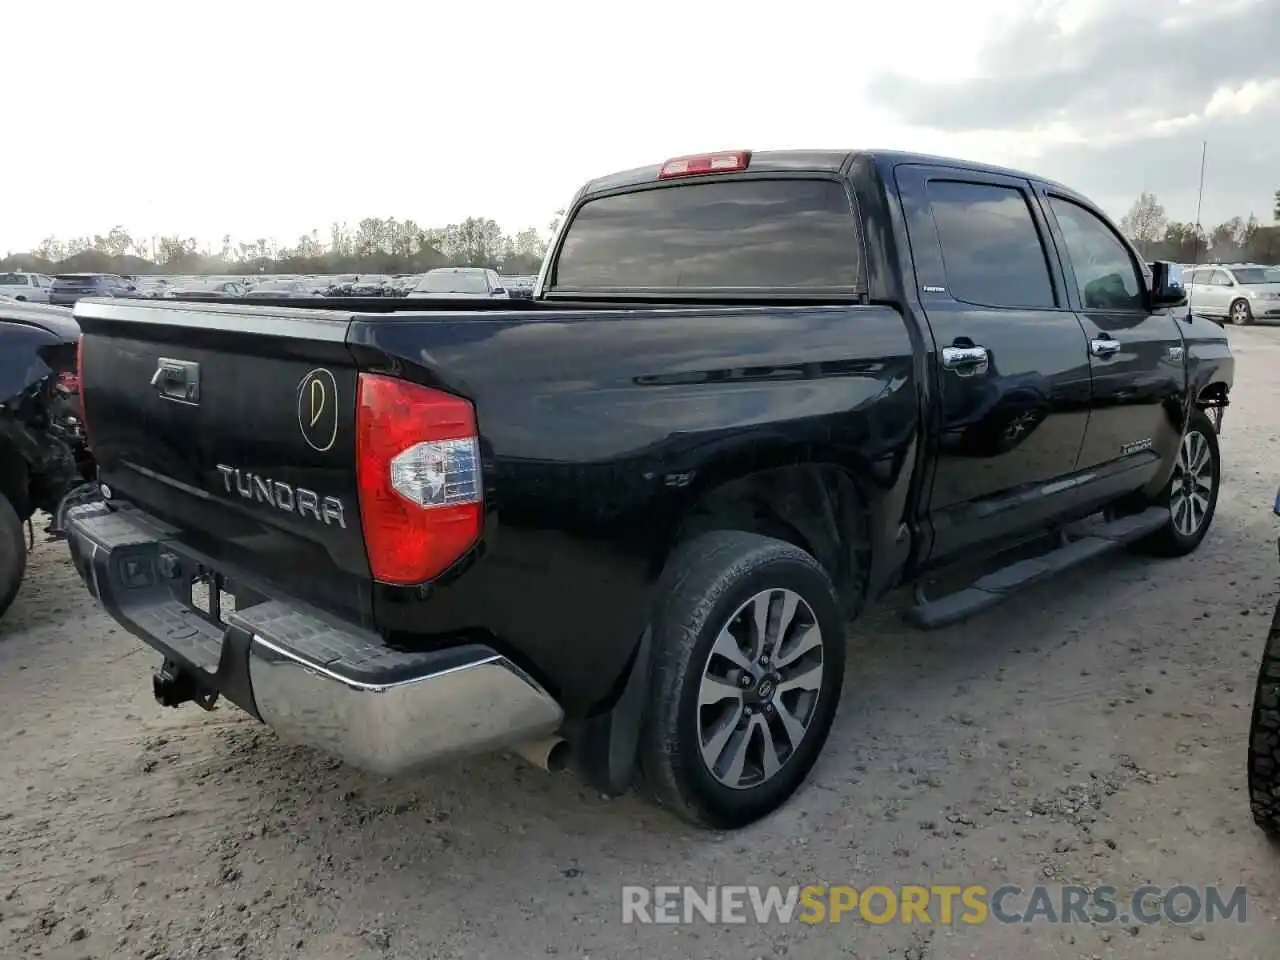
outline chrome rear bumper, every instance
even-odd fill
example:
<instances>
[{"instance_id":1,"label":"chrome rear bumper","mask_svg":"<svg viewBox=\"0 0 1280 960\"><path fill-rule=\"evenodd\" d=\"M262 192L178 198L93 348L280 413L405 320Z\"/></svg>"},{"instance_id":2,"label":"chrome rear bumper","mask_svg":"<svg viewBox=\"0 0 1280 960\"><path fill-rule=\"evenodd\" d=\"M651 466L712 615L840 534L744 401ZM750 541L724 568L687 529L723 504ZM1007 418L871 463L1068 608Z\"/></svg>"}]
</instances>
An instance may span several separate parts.
<instances>
[{"instance_id":1,"label":"chrome rear bumper","mask_svg":"<svg viewBox=\"0 0 1280 960\"><path fill-rule=\"evenodd\" d=\"M157 651L204 692L221 694L273 729L286 741L317 748L361 769L391 776L450 757L505 748L554 734L563 720L562 708L534 678L499 652L479 643L428 651L393 650L378 636L283 599L266 599L215 619L194 606L191 581L213 572L206 561L177 545L165 525L141 512L94 503L67 510L66 527L72 560L90 592L117 622Z\"/></svg>"}]
</instances>

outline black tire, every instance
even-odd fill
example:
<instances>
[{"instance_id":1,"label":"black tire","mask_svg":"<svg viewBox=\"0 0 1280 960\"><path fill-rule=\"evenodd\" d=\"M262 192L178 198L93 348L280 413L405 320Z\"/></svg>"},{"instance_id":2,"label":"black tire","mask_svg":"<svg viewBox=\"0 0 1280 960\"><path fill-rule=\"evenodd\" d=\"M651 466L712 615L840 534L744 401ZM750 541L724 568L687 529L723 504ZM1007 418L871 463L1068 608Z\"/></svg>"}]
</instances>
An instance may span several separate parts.
<instances>
[{"instance_id":1,"label":"black tire","mask_svg":"<svg viewBox=\"0 0 1280 960\"><path fill-rule=\"evenodd\" d=\"M1221 462L1217 431L1214 424L1202 409L1194 408L1181 442L1178 464L1155 505L1169 508L1170 516L1165 526L1136 544L1142 551L1159 556L1170 557L1186 556L1196 550L1208 532L1215 514L1221 479ZM1203 496L1203 490L1192 480L1188 485L1186 457L1189 442L1193 444L1204 443L1208 457L1208 477L1211 487L1207 495L1207 507L1199 516L1198 523L1192 525L1185 521L1186 514L1180 512L1180 502L1187 502L1187 509L1191 509L1189 490L1193 487Z\"/></svg>"},{"instance_id":2,"label":"black tire","mask_svg":"<svg viewBox=\"0 0 1280 960\"><path fill-rule=\"evenodd\" d=\"M816 762L831 729L842 689L845 655L844 616L831 580L813 556L787 542L742 531L711 531L695 536L676 550L663 573L660 604L652 624L653 668L639 755L642 778L654 800L694 825L729 830L749 824L776 810L799 788ZM779 655L790 645L792 656L813 633L798 622L817 626L821 673L810 692L783 689L788 678L813 670L814 650L795 660L808 666L779 667L766 656L750 666L761 682L752 689L731 693L714 705L698 707L704 676L728 661L711 654L722 631L739 628L735 613L767 592L771 628L775 602L796 595L801 603L791 629L776 644ZM726 787L704 758L702 723L711 723L707 711L723 710L726 718L737 710L738 724L724 723L709 740L730 729L721 756L739 742L747 745L734 755L755 756L751 769L762 777L759 783ZM775 743L799 712L808 719L799 737L768 753L781 764L771 776L764 773L765 743ZM776 677L766 693L765 679ZM783 700L794 692L801 699ZM816 689L816 700L806 699Z\"/></svg>"},{"instance_id":3,"label":"black tire","mask_svg":"<svg viewBox=\"0 0 1280 960\"><path fill-rule=\"evenodd\" d=\"M1248 787L1254 822L1272 839L1280 843L1280 603L1278 603L1261 661L1254 698L1248 742Z\"/></svg>"},{"instance_id":4,"label":"black tire","mask_svg":"<svg viewBox=\"0 0 1280 960\"><path fill-rule=\"evenodd\" d=\"M1252 325L1254 321L1250 305L1247 300L1241 298L1232 302L1228 311L1228 315L1232 323L1236 325Z\"/></svg>"},{"instance_id":5,"label":"black tire","mask_svg":"<svg viewBox=\"0 0 1280 960\"><path fill-rule=\"evenodd\" d=\"M0 616L4 615L16 596L24 575L27 558L27 545L22 523L10 501L0 492Z\"/></svg>"}]
</instances>

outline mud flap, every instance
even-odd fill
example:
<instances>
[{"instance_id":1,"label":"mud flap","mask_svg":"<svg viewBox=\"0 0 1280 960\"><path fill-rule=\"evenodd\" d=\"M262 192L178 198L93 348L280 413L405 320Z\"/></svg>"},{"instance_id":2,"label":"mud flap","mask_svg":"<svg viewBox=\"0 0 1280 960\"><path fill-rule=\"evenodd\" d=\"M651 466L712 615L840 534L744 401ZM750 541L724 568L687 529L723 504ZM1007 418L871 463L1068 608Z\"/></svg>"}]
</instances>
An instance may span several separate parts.
<instances>
[{"instance_id":1,"label":"mud flap","mask_svg":"<svg viewBox=\"0 0 1280 960\"><path fill-rule=\"evenodd\" d=\"M619 796L630 788L635 777L638 745L648 695L652 652L651 629L646 629L638 644L626 682L614 706L609 711L584 720L570 738L574 767L592 786L609 796Z\"/></svg>"}]
</instances>

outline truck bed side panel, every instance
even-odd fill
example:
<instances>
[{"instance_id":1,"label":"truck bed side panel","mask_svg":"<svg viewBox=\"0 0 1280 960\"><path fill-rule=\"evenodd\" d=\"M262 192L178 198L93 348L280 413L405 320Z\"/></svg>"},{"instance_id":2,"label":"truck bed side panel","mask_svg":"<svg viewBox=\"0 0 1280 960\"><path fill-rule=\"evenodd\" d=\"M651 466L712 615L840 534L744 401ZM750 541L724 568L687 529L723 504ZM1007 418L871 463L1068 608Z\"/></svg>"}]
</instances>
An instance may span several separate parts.
<instances>
[{"instance_id":1,"label":"truck bed side panel","mask_svg":"<svg viewBox=\"0 0 1280 960\"><path fill-rule=\"evenodd\" d=\"M838 463L861 478L868 496L895 507L877 512L897 530L920 418L911 344L903 318L891 308L847 306L573 311L531 319L489 314L354 319L350 344L363 369L386 368L469 397L477 406L489 517L482 557L474 567L421 601L410 591L376 588L375 613L378 623L417 643L472 632L522 653L540 673L562 679L558 692L570 713L601 700L611 691L646 623L649 590L683 512L705 488L745 472L810 458Z\"/></svg>"}]
</instances>

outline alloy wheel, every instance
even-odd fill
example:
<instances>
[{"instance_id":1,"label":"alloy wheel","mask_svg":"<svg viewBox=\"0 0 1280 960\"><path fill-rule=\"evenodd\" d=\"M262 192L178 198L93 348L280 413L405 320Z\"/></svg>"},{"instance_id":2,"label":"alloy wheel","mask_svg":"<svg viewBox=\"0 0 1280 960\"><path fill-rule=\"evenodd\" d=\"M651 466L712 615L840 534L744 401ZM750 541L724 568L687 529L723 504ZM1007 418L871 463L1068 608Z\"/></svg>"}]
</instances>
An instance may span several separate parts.
<instances>
[{"instance_id":1,"label":"alloy wheel","mask_svg":"<svg viewBox=\"0 0 1280 960\"><path fill-rule=\"evenodd\" d=\"M699 742L705 767L720 784L733 789L755 788L774 777L797 751L815 716L825 668L823 636L812 608L798 593L787 589L769 589L756 594L739 607L719 631L705 664L698 691L697 720Z\"/></svg>"},{"instance_id":2,"label":"alloy wheel","mask_svg":"<svg viewBox=\"0 0 1280 960\"><path fill-rule=\"evenodd\" d=\"M1172 482L1170 506L1174 528L1183 538L1196 536L1207 517L1211 498L1216 480L1208 439L1198 430L1190 430L1182 440Z\"/></svg>"}]
</instances>

